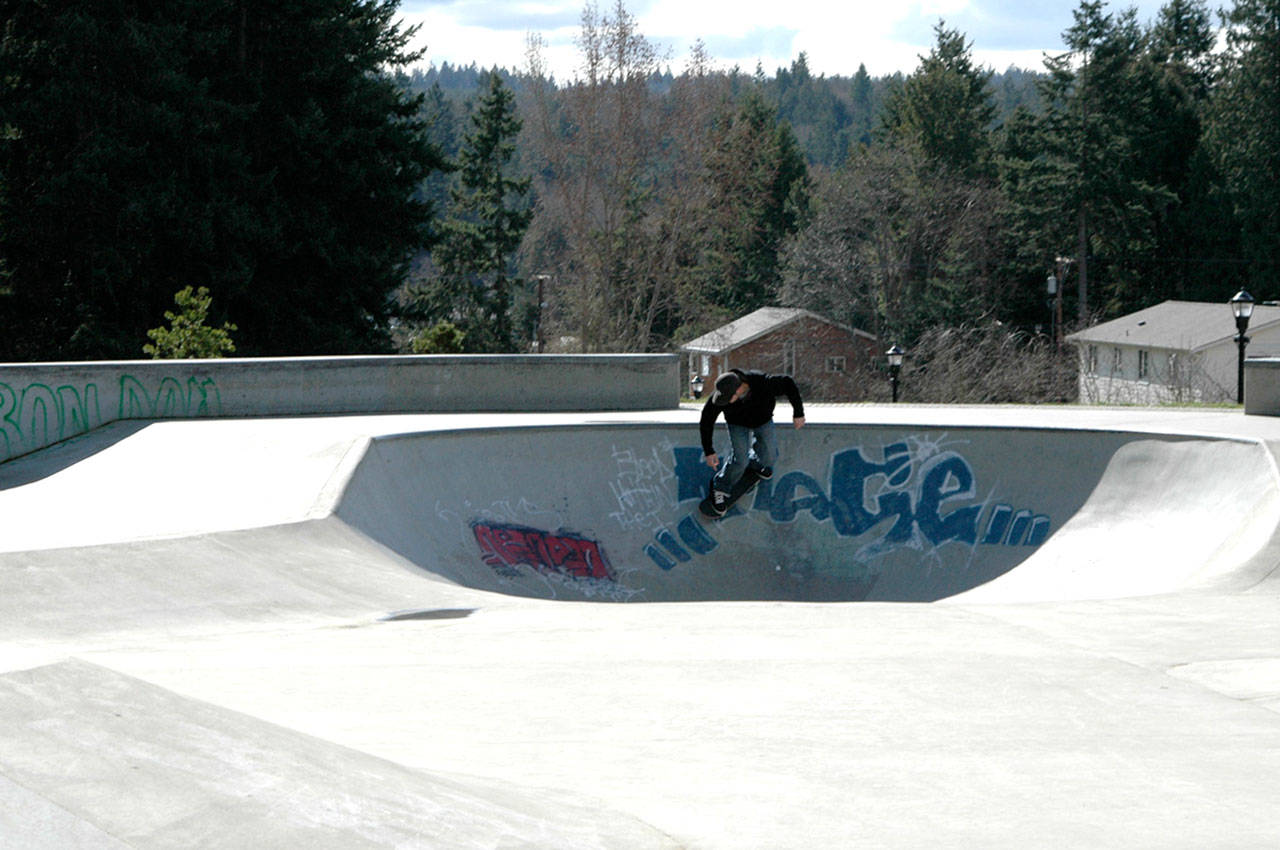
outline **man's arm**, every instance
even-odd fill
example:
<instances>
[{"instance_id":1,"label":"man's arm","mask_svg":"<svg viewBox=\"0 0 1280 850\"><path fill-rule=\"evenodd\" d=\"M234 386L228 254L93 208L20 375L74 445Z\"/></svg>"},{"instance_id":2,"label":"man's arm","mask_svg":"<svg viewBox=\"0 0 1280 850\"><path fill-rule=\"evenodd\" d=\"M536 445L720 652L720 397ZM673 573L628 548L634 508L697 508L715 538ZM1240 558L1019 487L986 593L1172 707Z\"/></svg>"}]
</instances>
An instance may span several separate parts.
<instances>
[{"instance_id":1,"label":"man's arm","mask_svg":"<svg viewBox=\"0 0 1280 850\"><path fill-rule=\"evenodd\" d=\"M788 398L793 410L793 417L797 427L801 427L804 423L805 416L803 404L798 386L790 375L778 375L772 377L772 388L775 396L784 395Z\"/></svg>"},{"instance_id":2,"label":"man's arm","mask_svg":"<svg viewBox=\"0 0 1280 850\"><path fill-rule=\"evenodd\" d=\"M703 408L700 420L700 435L704 456L714 457L713 437L714 425L722 409L716 406L708 399Z\"/></svg>"}]
</instances>

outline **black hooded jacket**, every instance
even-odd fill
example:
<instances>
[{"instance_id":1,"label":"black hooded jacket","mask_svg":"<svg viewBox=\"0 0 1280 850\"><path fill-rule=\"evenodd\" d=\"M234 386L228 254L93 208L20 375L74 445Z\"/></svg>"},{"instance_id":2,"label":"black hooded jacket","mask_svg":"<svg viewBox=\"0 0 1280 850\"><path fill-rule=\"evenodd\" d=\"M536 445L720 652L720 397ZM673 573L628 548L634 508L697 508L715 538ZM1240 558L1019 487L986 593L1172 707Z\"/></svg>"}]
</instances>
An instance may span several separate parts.
<instances>
[{"instance_id":1,"label":"black hooded jacket","mask_svg":"<svg viewBox=\"0 0 1280 850\"><path fill-rule=\"evenodd\" d=\"M723 411L726 423L750 427L759 427L772 419L777 396L785 395L791 403L794 418L803 418L804 412L801 397L795 381L788 375L773 375L758 371L731 370L749 386L745 397L726 406L714 405L709 397L701 413L700 430L702 446L706 455L713 454L713 431L716 420Z\"/></svg>"}]
</instances>

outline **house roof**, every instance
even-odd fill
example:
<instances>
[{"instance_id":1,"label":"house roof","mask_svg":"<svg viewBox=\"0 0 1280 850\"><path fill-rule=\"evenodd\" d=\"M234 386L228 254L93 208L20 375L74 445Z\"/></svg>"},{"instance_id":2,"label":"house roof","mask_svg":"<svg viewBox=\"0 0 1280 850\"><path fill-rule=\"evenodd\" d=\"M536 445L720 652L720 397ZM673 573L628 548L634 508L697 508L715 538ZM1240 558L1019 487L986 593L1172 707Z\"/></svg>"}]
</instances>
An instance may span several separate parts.
<instances>
[{"instance_id":1,"label":"house roof","mask_svg":"<svg viewBox=\"0 0 1280 850\"><path fill-rule=\"evenodd\" d=\"M1192 302L1171 300L1066 336L1066 341L1081 344L1108 344L1182 351L1197 352L1234 339L1237 330L1227 302ZM1280 306L1257 304L1254 309L1248 332L1252 333L1280 322Z\"/></svg>"},{"instance_id":2,"label":"house roof","mask_svg":"<svg viewBox=\"0 0 1280 850\"><path fill-rule=\"evenodd\" d=\"M852 334L868 339L875 339L871 334L833 321L813 312L798 308L780 307L763 307L692 340L681 346L682 351L719 355L757 339L801 318L808 317L843 329Z\"/></svg>"}]
</instances>

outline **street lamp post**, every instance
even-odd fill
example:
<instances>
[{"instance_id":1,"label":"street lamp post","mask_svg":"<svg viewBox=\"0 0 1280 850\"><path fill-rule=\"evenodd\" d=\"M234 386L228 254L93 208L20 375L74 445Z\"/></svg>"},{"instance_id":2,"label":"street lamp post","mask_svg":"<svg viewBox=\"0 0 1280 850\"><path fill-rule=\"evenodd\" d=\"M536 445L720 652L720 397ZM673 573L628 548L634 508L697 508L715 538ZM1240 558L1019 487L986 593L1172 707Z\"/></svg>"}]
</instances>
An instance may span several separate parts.
<instances>
[{"instance_id":1,"label":"street lamp post","mask_svg":"<svg viewBox=\"0 0 1280 850\"><path fill-rule=\"evenodd\" d=\"M1229 302L1236 324L1238 333L1235 339L1238 346L1237 403L1243 405L1244 397L1244 368L1245 352L1249 339L1245 334L1252 314L1255 302L1252 296L1246 291L1242 289L1231 298Z\"/></svg>"},{"instance_id":2,"label":"street lamp post","mask_svg":"<svg viewBox=\"0 0 1280 850\"><path fill-rule=\"evenodd\" d=\"M889 366L891 390L891 401L896 404L898 400L899 376L903 360L906 352L895 343L886 353Z\"/></svg>"}]
</instances>

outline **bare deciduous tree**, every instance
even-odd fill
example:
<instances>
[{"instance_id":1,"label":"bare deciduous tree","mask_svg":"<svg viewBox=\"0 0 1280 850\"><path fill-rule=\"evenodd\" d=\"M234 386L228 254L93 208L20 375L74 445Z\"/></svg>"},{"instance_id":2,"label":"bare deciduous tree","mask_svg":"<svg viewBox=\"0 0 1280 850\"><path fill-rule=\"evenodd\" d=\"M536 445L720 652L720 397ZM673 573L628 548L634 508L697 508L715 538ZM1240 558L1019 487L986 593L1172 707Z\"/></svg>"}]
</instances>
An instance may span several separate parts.
<instances>
[{"instance_id":1,"label":"bare deciduous tree","mask_svg":"<svg viewBox=\"0 0 1280 850\"><path fill-rule=\"evenodd\" d=\"M702 104L692 93L678 94L667 103L659 103L649 84L664 59L640 32L621 0L617 0L611 12L602 16L592 4L584 10L578 44L582 59L578 79L558 91L547 82L539 41L531 41L529 55L530 75L545 82L534 92L529 142L540 160L537 215L527 244L537 246L538 253L525 259L541 272L554 274L554 315L565 333L576 336L581 350L650 350L662 346L679 310L679 266L690 261L689 235L695 228L691 211L697 200L682 193L686 183L696 180L688 165L702 141L687 123Z\"/></svg>"},{"instance_id":2,"label":"bare deciduous tree","mask_svg":"<svg viewBox=\"0 0 1280 850\"><path fill-rule=\"evenodd\" d=\"M918 153L907 147L879 147L858 153L846 168L826 181L814 205L816 209L809 226L788 247L784 264L782 298L787 303L805 307L907 345L927 328L950 325L961 319L998 311L1003 291L995 270L1001 253L1000 219L1001 200L997 191L981 179L966 178L925 161Z\"/></svg>"},{"instance_id":3,"label":"bare deciduous tree","mask_svg":"<svg viewBox=\"0 0 1280 850\"><path fill-rule=\"evenodd\" d=\"M1076 400L1078 363L1074 348L1056 350L1049 337L1016 331L996 320L979 323L929 329L918 339L904 365L901 387L903 400L931 403L1025 403L1071 402Z\"/></svg>"}]
</instances>

